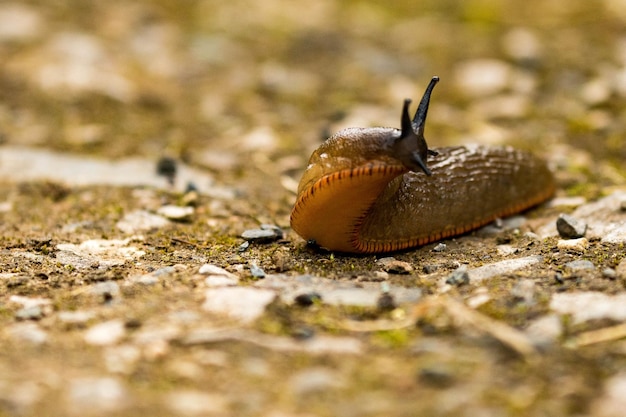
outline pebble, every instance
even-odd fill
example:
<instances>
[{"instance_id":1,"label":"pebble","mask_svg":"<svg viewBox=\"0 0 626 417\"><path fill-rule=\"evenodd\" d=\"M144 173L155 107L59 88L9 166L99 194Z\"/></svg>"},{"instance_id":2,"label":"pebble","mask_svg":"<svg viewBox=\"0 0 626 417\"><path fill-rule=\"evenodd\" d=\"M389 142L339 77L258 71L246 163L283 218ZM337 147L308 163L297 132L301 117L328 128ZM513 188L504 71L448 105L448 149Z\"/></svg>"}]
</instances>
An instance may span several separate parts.
<instances>
[{"instance_id":1,"label":"pebble","mask_svg":"<svg viewBox=\"0 0 626 417\"><path fill-rule=\"evenodd\" d=\"M212 264L203 264L198 271L199 274L206 275L205 282L206 286L213 287L234 286L238 284L239 280L238 276L229 272L224 269Z\"/></svg>"},{"instance_id":2,"label":"pebble","mask_svg":"<svg viewBox=\"0 0 626 417\"><path fill-rule=\"evenodd\" d=\"M254 286L275 289L278 293L282 301L286 303L292 303L299 294L314 293L318 294L324 304L335 305L350 305L376 308L378 299L381 293L381 287L379 283L366 281L352 282L345 282L308 275L301 275L296 277L279 274L270 274L265 279L256 282ZM398 305L415 302L421 298L422 292L419 288L408 288L390 285L386 290L393 297Z\"/></svg>"},{"instance_id":3,"label":"pebble","mask_svg":"<svg viewBox=\"0 0 626 417\"><path fill-rule=\"evenodd\" d=\"M441 242L440 242L431 250L434 252L442 252L446 250L447 249L447 245L445 243Z\"/></svg>"},{"instance_id":4,"label":"pebble","mask_svg":"<svg viewBox=\"0 0 626 417\"><path fill-rule=\"evenodd\" d=\"M205 301L202 307L205 311L226 315L246 323L252 322L262 315L266 306L276 299L276 293L271 290L246 287L222 287L208 289L205 293Z\"/></svg>"},{"instance_id":5,"label":"pebble","mask_svg":"<svg viewBox=\"0 0 626 417\"><path fill-rule=\"evenodd\" d=\"M128 401L128 395L124 386L118 379L111 377L82 377L70 380L67 386L67 399L70 410L78 415L89 414L96 412L99 414L107 414L113 412L119 411L125 407Z\"/></svg>"},{"instance_id":6,"label":"pebble","mask_svg":"<svg viewBox=\"0 0 626 417\"><path fill-rule=\"evenodd\" d=\"M0 42L11 41L26 41L38 35L42 28L43 20L36 8L18 2L8 3L0 5Z\"/></svg>"},{"instance_id":7,"label":"pebble","mask_svg":"<svg viewBox=\"0 0 626 417\"><path fill-rule=\"evenodd\" d=\"M85 326L87 322L91 320L95 317L95 313L90 311L76 310L78 311L59 311L56 317L62 323L69 327L81 327Z\"/></svg>"},{"instance_id":8,"label":"pebble","mask_svg":"<svg viewBox=\"0 0 626 417\"><path fill-rule=\"evenodd\" d=\"M604 268L602 271L602 276L605 278L613 280L617 278L617 274L615 269L611 268Z\"/></svg>"},{"instance_id":9,"label":"pebble","mask_svg":"<svg viewBox=\"0 0 626 417\"><path fill-rule=\"evenodd\" d=\"M512 255L518 252L520 250L519 249L507 244L501 244L503 245L498 245L496 248L498 254L504 256Z\"/></svg>"},{"instance_id":10,"label":"pebble","mask_svg":"<svg viewBox=\"0 0 626 417\"><path fill-rule=\"evenodd\" d=\"M42 329L34 322L21 322L6 327L6 332L9 337L17 341L22 341L30 343L34 345L41 345L48 341L48 333Z\"/></svg>"},{"instance_id":11,"label":"pebble","mask_svg":"<svg viewBox=\"0 0 626 417\"><path fill-rule=\"evenodd\" d=\"M294 302L298 305L304 307L308 307L316 303L322 302L321 301L321 297L318 293L314 292L309 292L311 293L305 293L297 295L294 299Z\"/></svg>"},{"instance_id":12,"label":"pebble","mask_svg":"<svg viewBox=\"0 0 626 417\"><path fill-rule=\"evenodd\" d=\"M457 66L454 76L458 88L465 94L469 96L480 97L493 94L503 90L509 84L511 73L511 67L504 61L493 59L472 59L464 62Z\"/></svg>"},{"instance_id":13,"label":"pebble","mask_svg":"<svg viewBox=\"0 0 626 417\"><path fill-rule=\"evenodd\" d=\"M469 277L472 282L478 282L495 276L507 274L519 269L533 265L542 261L544 257L537 255L507 260L485 265L477 268L468 270Z\"/></svg>"},{"instance_id":14,"label":"pebble","mask_svg":"<svg viewBox=\"0 0 626 417\"><path fill-rule=\"evenodd\" d=\"M557 293L553 295L550 304L550 309L555 312L561 314L568 314L572 316L573 323L577 324L596 319L609 319L617 321L622 321L626 320L626 294L622 294L610 295L598 292L577 292L573 293Z\"/></svg>"},{"instance_id":15,"label":"pebble","mask_svg":"<svg viewBox=\"0 0 626 417\"><path fill-rule=\"evenodd\" d=\"M126 332L124 322L118 319L112 320L97 324L87 330L84 335L84 339L87 344L98 346L107 346L116 344L125 336Z\"/></svg>"},{"instance_id":16,"label":"pebble","mask_svg":"<svg viewBox=\"0 0 626 417\"><path fill-rule=\"evenodd\" d=\"M121 220L116 223L116 227L123 232L129 234L134 234L142 232L160 229L170 224L169 220L160 215L150 213L150 212L142 210L136 210L125 215Z\"/></svg>"},{"instance_id":17,"label":"pebble","mask_svg":"<svg viewBox=\"0 0 626 417\"><path fill-rule=\"evenodd\" d=\"M294 374L290 379L288 385L293 392L297 395L302 396L321 393L325 391L335 390L344 386L344 382L338 372L329 368L313 367L314 368L305 369Z\"/></svg>"},{"instance_id":18,"label":"pebble","mask_svg":"<svg viewBox=\"0 0 626 417\"><path fill-rule=\"evenodd\" d=\"M525 330L526 334L534 345L538 347L545 347L554 343L563 335L563 324L561 318L555 314L548 314L531 322Z\"/></svg>"},{"instance_id":19,"label":"pebble","mask_svg":"<svg viewBox=\"0 0 626 417\"><path fill-rule=\"evenodd\" d=\"M626 408L626 371L621 371L608 379L604 384L602 395L596 397L591 406L589 415L592 415L598 417L622 417Z\"/></svg>"},{"instance_id":20,"label":"pebble","mask_svg":"<svg viewBox=\"0 0 626 417\"><path fill-rule=\"evenodd\" d=\"M253 263L253 264L250 265L250 272L253 278L260 279L264 278L266 275L264 270Z\"/></svg>"},{"instance_id":21,"label":"pebble","mask_svg":"<svg viewBox=\"0 0 626 417\"><path fill-rule=\"evenodd\" d=\"M381 311L389 311L393 310L397 307L394 299L393 296L386 292L382 294L378 297L377 304L377 309Z\"/></svg>"},{"instance_id":22,"label":"pebble","mask_svg":"<svg viewBox=\"0 0 626 417\"><path fill-rule=\"evenodd\" d=\"M448 276L445 281L446 284L457 286L467 285L471 281L466 266L461 266L450 274Z\"/></svg>"},{"instance_id":23,"label":"pebble","mask_svg":"<svg viewBox=\"0 0 626 417\"><path fill-rule=\"evenodd\" d=\"M595 270L596 268L594 264L590 261L588 260L575 260L569 262L564 265L566 269L570 269L569 270L574 272L578 271L582 271L589 270L587 271Z\"/></svg>"},{"instance_id":24,"label":"pebble","mask_svg":"<svg viewBox=\"0 0 626 417\"><path fill-rule=\"evenodd\" d=\"M42 307L38 305L34 306L26 307L21 309L16 312L15 317L18 320L38 320L44 317L45 315L44 311Z\"/></svg>"},{"instance_id":25,"label":"pebble","mask_svg":"<svg viewBox=\"0 0 626 417\"><path fill-rule=\"evenodd\" d=\"M145 251L140 250L134 246L129 245L132 239L125 239L121 240L117 239L108 240L102 239L85 240L78 245L74 244L57 244L58 251L56 255L57 260L63 264L70 265L80 269L91 268L95 266L110 267L124 265L127 261L138 259L145 255Z\"/></svg>"},{"instance_id":26,"label":"pebble","mask_svg":"<svg viewBox=\"0 0 626 417\"><path fill-rule=\"evenodd\" d=\"M571 239L580 238L584 236L587 229L587 225L586 223L571 216L567 214L560 214L556 222L557 231L561 237L567 239Z\"/></svg>"},{"instance_id":27,"label":"pebble","mask_svg":"<svg viewBox=\"0 0 626 417\"><path fill-rule=\"evenodd\" d=\"M193 216L195 211L193 207L187 206L166 205L161 207L157 210L157 214L166 218L167 219L175 221L183 222L190 221Z\"/></svg>"},{"instance_id":28,"label":"pebble","mask_svg":"<svg viewBox=\"0 0 626 417\"><path fill-rule=\"evenodd\" d=\"M250 229L243 232L241 236L244 239L248 241L260 243L266 243L274 241L283 238L283 233L282 229L277 226L273 225L266 224L262 224L259 229Z\"/></svg>"},{"instance_id":29,"label":"pebble","mask_svg":"<svg viewBox=\"0 0 626 417\"><path fill-rule=\"evenodd\" d=\"M197 416L220 415L226 415L228 408L228 400L222 395L210 393L205 390L178 389L168 392L163 399L163 405L176 415L183 416Z\"/></svg>"},{"instance_id":30,"label":"pebble","mask_svg":"<svg viewBox=\"0 0 626 417\"><path fill-rule=\"evenodd\" d=\"M384 257L386 258L381 258L376 261L377 264L381 265L384 270L385 271L391 274L408 274L414 270L410 263L402 261L397 260L392 257Z\"/></svg>"},{"instance_id":31,"label":"pebble","mask_svg":"<svg viewBox=\"0 0 626 417\"><path fill-rule=\"evenodd\" d=\"M534 280L528 279L523 279L515 283L515 284L511 290L511 295L516 298L523 300L525 304L532 305L534 302L536 289Z\"/></svg>"},{"instance_id":32,"label":"pebble","mask_svg":"<svg viewBox=\"0 0 626 417\"><path fill-rule=\"evenodd\" d=\"M557 248L561 250L579 253L584 253L588 249L589 245L589 241L585 238L579 238L577 239L558 240L557 244Z\"/></svg>"},{"instance_id":33,"label":"pebble","mask_svg":"<svg viewBox=\"0 0 626 417\"><path fill-rule=\"evenodd\" d=\"M114 373L128 375L132 374L134 372L141 357L141 351L138 347L130 345L122 345L118 346L112 346L105 349L103 353L105 366L109 372Z\"/></svg>"},{"instance_id":34,"label":"pebble","mask_svg":"<svg viewBox=\"0 0 626 417\"><path fill-rule=\"evenodd\" d=\"M116 298L120 297L120 289L118 284L114 281L104 281L94 284L89 290L90 294L98 296L102 296L106 301Z\"/></svg>"},{"instance_id":35,"label":"pebble","mask_svg":"<svg viewBox=\"0 0 626 417\"><path fill-rule=\"evenodd\" d=\"M511 57L518 60L527 61L534 61L539 59L542 51L542 44L537 35L527 28L517 27L519 28L514 28L507 32L502 39L502 45L506 53Z\"/></svg>"}]
</instances>

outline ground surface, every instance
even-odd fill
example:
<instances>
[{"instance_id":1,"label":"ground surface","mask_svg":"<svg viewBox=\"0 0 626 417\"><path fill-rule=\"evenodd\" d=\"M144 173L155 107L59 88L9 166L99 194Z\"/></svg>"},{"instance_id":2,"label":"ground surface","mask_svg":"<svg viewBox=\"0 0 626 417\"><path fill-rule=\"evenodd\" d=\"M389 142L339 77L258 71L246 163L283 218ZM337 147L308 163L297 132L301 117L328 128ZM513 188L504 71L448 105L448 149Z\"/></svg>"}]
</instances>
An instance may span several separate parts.
<instances>
[{"instance_id":1,"label":"ground surface","mask_svg":"<svg viewBox=\"0 0 626 417\"><path fill-rule=\"evenodd\" d=\"M363 1L86 1L0 2L0 416L101 415L264 416L277 417L344 416L622 416L626 397L626 290L626 3L622 0L588 1L463 1L395 2L393 8ZM533 151L548 161L559 184L556 199L503 225L390 256L348 256L315 251L289 229L289 216L298 181L312 150L329 134L347 126L398 126L402 99L418 99L433 74L441 77L429 114L427 137L432 147L466 143L505 144ZM584 240L560 240L554 227L559 213L570 213L589 225ZM242 232L268 223L283 228L284 237L243 248ZM178 169L173 185L155 172L161 158L172 158Z\"/></svg>"}]
</instances>

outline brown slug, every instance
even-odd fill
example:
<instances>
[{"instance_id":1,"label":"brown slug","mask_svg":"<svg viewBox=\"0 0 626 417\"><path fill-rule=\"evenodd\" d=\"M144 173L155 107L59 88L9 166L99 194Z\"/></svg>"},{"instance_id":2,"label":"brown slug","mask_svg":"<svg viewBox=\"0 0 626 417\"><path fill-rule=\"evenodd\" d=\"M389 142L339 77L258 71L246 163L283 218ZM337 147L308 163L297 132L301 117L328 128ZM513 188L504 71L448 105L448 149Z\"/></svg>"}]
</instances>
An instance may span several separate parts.
<instances>
[{"instance_id":1,"label":"brown slug","mask_svg":"<svg viewBox=\"0 0 626 417\"><path fill-rule=\"evenodd\" d=\"M410 101L405 99L401 117L401 129L387 128L349 128L340 131L324 142L312 155L298 187L298 196L291 215L291 227L304 239L328 250L351 253L379 253L406 249L470 231L489 223L495 219L523 211L550 198L555 190L553 175L543 161L529 153L506 147L462 146L440 148L435 151L428 149L424 136L425 124L431 93L440 78L433 77L425 92L412 121L408 112Z\"/></svg>"}]
</instances>

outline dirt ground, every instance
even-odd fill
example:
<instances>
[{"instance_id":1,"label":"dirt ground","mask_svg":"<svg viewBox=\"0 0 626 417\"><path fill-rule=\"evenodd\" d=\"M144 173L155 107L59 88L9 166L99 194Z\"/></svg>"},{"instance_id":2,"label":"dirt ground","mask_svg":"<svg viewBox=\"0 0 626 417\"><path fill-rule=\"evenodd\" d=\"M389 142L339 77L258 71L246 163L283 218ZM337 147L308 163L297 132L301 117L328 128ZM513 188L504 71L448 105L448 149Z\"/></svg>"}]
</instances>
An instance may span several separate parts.
<instances>
[{"instance_id":1,"label":"dirt ground","mask_svg":"<svg viewBox=\"0 0 626 417\"><path fill-rule=\"evenodd\" d=\"M400 1L388 6L368 1L300 1L91 1L60 0L0 2L0 149L50 151L50 165L31 178L36 166L5 170L8 152L0 155L0 416L139 415L312 417L317 416L620 416L626 393L626 345L619 305L626 281L625 240L607 241L602 234L589 235L584 249L564 248L554 234L545 237L539 232L562 214L626 189L626 1L567 1ZM431 147L470 143L516 146L544 157L555 174L559 204L545 204L524 214L521 226L489 232L484 230L445 241L445 250L433 250L437 244L389 255L411 267L406 273L386 272L376 256L349 256L312 249L288 227L296 187L312 150L334 131L347 126L397 126L403 98L418 99L433 74L441 78L433 97L426 134ZM295 285L311 300L275 297L253 320L209 310L205 303L212 286L200 268L207 263L224 269L238 286L263 291ZM174 185L120 185L113 178L143 174L112 164L96 182L80 183L89 172L58 161L59 154L100 161L146 161L153 175L163 157L202 174ZM309 277L324 279L321 290L342 284L351 289L394 288L401 292L420 289L419 300L393 304L327 303L311 295ZM607 299L607 311L584 320L555 306L559 295L592 293ZM450 274L464 264L469 270L516 258L537 262L462 285L445 284ZM119 225L133 213L155 213L163 206L193 207L193 216L134 231ZM275 224L284 230L283 238L242 248L242 231ZM81 252L80 243L95 241L116 242L114 252ZM626 202L622 208L597 222L626 225ZM592 268L574 266L577 260L591 261Z\"/></svg>"}]
</instances>

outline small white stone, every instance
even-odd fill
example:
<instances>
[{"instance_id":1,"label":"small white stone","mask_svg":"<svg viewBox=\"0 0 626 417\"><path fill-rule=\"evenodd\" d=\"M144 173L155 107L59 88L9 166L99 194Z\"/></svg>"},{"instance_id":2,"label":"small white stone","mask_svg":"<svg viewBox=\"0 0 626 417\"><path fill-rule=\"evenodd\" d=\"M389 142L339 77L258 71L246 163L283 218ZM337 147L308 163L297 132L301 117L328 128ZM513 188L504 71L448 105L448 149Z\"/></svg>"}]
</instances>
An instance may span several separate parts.
<instances>
[{"instance_id":1,"label":"small white stone","mask_svg":"<svg viewBox=\"0 0 626 417\"><path fill-rule=\"evenodd\" d=\"M120 346L116 346L108 347L104 352L104 360L106 368L109 372L128 375L134 371L138 362L141 357L141 350L135 346L129 345L122 345Z\"/></svg>"},{"instance_id":2,"label":"small white stone","mask_svg":"<svg viewBox=\"0 0 626 417\"><path fill-rule=\"evenodd\" d=\"M209 287L217 287L236 286L238 283L239 280L223 276L210 276L205 279L205 284Z\"/></svg>"},{"instance_id":3,"label":"small white stone","mask_svg":"<svg viewBox=\"0 0 626 417\"><path fill-rule=\"evenodd\" d=\"M507 54L513 58L523 60L534 60L539 58L542 50L541 43L536 35L530 29L519 27L511 30L506 33L502 40L503 46Z\"/></svg>"},{"instance_id":4,"label":"small white stone","mask_svg":"<svg viewBox=\"0 0 626 417\"><path fill-rule=\"evenodd\" d=\"M230 278L237 279L237 276L231 273L224 269L212 264L204 264L199 268L198 273L200 274L212 276L222 276Z\"/></svg>"},{"instance_id":5,"label":"small white stone","mask_svg":"<svg viewBox=\"0 0 626 417\"><path fill-rule=\"evenodd\" d=\"M36 8L17 2L7 3L0 6L0 42L5 41L21 41L33 38L42 30L42 19Z\"/></svg>"},{"instance_id":6,"label":"small white stone","mask_svg":"<svg viewBox=\"0 0 626 417\"><path fill-rule=\"evenodd\" d=\"M112 320L92 326L85 334L84 338L87 343L91 345L102 346L112 345L117 343L125 336L125 331L124 322L121 320Z\"/></svg>"},{"instance_id":7,"label":"small white stone","mask_svg":"<svg viewBox=\"0 0 626 417\"><path fill-rule=\"evenodd\" d=\"M157 210L157 214L158 214L168 219L178 221L185 221L191 219L194 213L194 208L187 206L166 205L161 207Z\"/></svg>"},{"instance_id":8,"label":"small white stone","mask_svg":"<svg viewBox=\"0 0 626 417\"><path fill-rule=\"evenodd\" d=\"M68 387L67 399L71 410L80 414L88 414L96 410L101 414L116 411L123 409L127 401L127 394L125 388L119 380L109 377L86 377L71 380Z\"/></svg>"},{"instance_id":9,"label":"small white stone","mask_svg":"<svg viewBox=\"0 0 626 417\"><path fill-rule=\"evenodd\" d=\"M318 393L339 388L344 385L340 376L336 371L325 368L318 367L314 368L306 369L298 372L290 378L289 387L298 395L306 395L314 393Z\"/></svg>"},{"instance_id":10,"label":"small white stone","mask_svg":"<svg viewBox=\"0 0 626 417\"><path fill-rule=\"evenodd\" d=\"M455 81L460 90L464 93L470 96L481 96L493 94L503 90L510 83L511 67L506 62L493 59L476 59L463 62L456 68L455 75Z\"/></svg>"},{"instance_id":11,"label":"small white stone","mask_svg":"<svg viewBox=\"0 0 626 417\"><path fill-rule=\"evenodd\" d=\"M584 253L587 249L589 245L589 241L585 238L579 238L577 239L562 239L558 240L557 245L558 249L566 251L570 251L580 253Z\"/></svg>"},{"instance_id":12,"label":"small white stone","mask_svg":"<svg viewBox=\"0 0 626 417\"><path fill-rule=\"evenodd\" d=\"M154 230L167 226L170 222L165 218L159 215L153 214L149 212L141 210L137 210L127 214L119 221L117 222L116 227L123 232L129 234L134 234L140 232Z\"/></svg>"},{"instance_id":13,"label":"small white stone","mask_svg":"<svg viewBox=\"0 0 626 417\"><path fill-rule=\"evenodd\" d=\"M60 311L57 316L58 320L63 323L69 325L74 325L78 326L86 324L90 320L95 317L95 313L88 311L82 311Z\"/></svg>"},{"instance_id":14,"label":"small white stone","mask_svg":"<svg viewBox=\"0 0 626 417\"><path fill-rule=\"evenodd\" d=\"M522 268L533 265L541 261L544 257L540 256L528 256L528 257L506 260L482 266L477 268L471 269L468 272L471 282L478 282L499 275L503 275Z\"/></svg>"},{"instance_id":15,"label":"small white stone","mask_svg":"<svg viewBox=\"0 0 626 417\"><path fill-rule=\"evenodd\" d=\"M205 292L205 301L203 305L203 309L209 312L227 315L245 322L252 322L262 315L266 306L276 298L276 294L273 290L260 289L245 287L223 287L210 289Z\"/></svg>"},{"instance_id":16,"label":"small white stone","mask_svg":"<svg viewBox=\"0 0 626 417\"><path fill-rule=\"evenodd\" d=\"M626 372L623 371L610 378L605 382L603 395L599 397L593 402L590 415L598 417L623 417L626 409Z\"/></svg>"},{"instance_id":17,"label":"small white stone","mask_svg":"<svg viewBox=\"0 0 626 417\"><path fill-rule=\"evenodd\" d=\"M557 293L553 295L550 304L550 309L560 314L568 314L572 316L573 323L576 324L595 319L609 319L617 321L622 321L626 320L626 294L609 295L598 292L578 292L574 293Z\"/></svg>"},{"instance_id":18,"label":"small white stone","mask_svg":"<svg viewBox=\"0 0 626 417\"><path fill-rule=\"evenodd\" d=\"M563 325L560 317L555 314L549 314L535 320L526 328L525 332L534 344L538 346L544 346L555 343L562 334L563 332Z\"/></svg>"},{"instance_id":19,"label":"small white stone","mask_svg":"<svg viewBox=\"0 0 626 417\"><path fill-rule=\"evenodd\" d=\"M584 84L581 89L581 97L587 104L592 105L597 105L602 103L608 100L611 94L610 86L607 79L602 78L598 78L591 80Z\"/></svg>"},{"instance_id":20,"label":"small white stone","mask_svg":"<svg viewBox=\"0 0 626 417\"><path fill-rule=\"evenodd\" d=\"M226 413L228 406L228 402L224 396L218 394L214 394L198 390L177 390L167 394L164 399L164 405L171 411L178 415L187 416L202 416Z\"/></svg>"},{"instance_id":21,"label":"small white stone","mask_svg":"<svg viewBox=\"0 0 626 417\"><path fill-rule=\"evenodd\" d=\"M22 322L24 323L19 323L8 326L5 330L9 337L17 341L22 341L31 343L35 345L40 345L46 342L48 338L48 334L35 323L29 322Z\"/></svg>"},{"instance_id":22,"label":"small white stone","mask_svg":"<svg viewBox=\"0 0 626 417\"><path fill-rule=\"evenodd\" d=\"M498 245L496 248L498 254L504 256L506 256L514 254L518 252L518 248L516 248L510 245L502 244L503 245Z\"/></svg>"}]
</instances>

